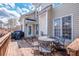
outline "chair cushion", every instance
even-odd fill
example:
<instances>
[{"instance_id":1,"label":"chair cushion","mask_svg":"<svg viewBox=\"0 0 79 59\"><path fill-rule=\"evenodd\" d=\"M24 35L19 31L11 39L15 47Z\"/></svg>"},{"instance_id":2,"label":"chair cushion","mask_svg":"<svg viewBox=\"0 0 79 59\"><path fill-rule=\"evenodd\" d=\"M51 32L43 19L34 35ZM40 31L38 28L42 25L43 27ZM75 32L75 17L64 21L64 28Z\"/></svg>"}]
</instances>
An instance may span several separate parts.
<instances>
[{"instance_id":1,"label":"chair cushion","mask_svg":"<svg viewBox=\"0 0 79 59\"><path fill-rule=\"evenodd\" d=\"M39 47L39 51L42 52L51 53L51 50L48 48Z\"/></svg>"}]
</instances>

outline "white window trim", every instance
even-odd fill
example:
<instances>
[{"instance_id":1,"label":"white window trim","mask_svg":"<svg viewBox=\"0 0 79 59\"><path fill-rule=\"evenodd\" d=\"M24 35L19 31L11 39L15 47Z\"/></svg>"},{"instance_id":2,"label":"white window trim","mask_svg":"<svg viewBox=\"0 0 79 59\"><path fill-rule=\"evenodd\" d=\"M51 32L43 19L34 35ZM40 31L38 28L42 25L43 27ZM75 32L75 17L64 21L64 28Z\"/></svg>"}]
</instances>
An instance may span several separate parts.
<instances>
[{"instance_id":1,"label":"white window trim","mask_svg":"<svg viewBox=\"0 0 79 59\"><path fill-rule=\"evenodd\" d=\"M71 41L73 41L73 14L64 15L65 16L57 17L53 19L53 36L54 36L54 20L60 18L61 21L61 24L62 24L62 19L63 17L71 16L71 27L72 29L71 29L71 32L72 34L71 34ZM62 29L62 26L61 26L61 29ZM61 30L61 33L62 33L62 30ZM61 34L62 35L62 34Z\"/></svg>"},{"instance_id":2,"label":"white window trim","mask_svg":"<svg viewBox=\"0 0 79 59\"><path fill-rule=\"evenodd\" d=\"M48 12L46 12L46 28L47 26L46 31L47 31L46 36L48 35Z\"/></svg>"},{"instance_id":3,"label":"white window trim","mask_svg":"<svg viewBox=\"0 0 79 59\"><path fill-rule=\"evenodd\" d=\"M54 28L54 20L59 19L60 19L60 22L62 20L61 17L56 17L58 18L54 18L53 23L53 38L55 36L54 31L55 33ZM60 35L62 36L62 24L61 26L61 31ZM60 23L61 25L62 23L63 22Z\"/></svg>"},{"instance_id":4,"label":"white window trim","mask_svg":"<svg viewBox=\"0 0 79 59\"><path fill-rule=\"evenodd\" d=\"M71 36L71 40L73 40L73 14L71 14L62 16L63 17L71 16L71 34L72 32Z\"/></svg>"}]
</instances>

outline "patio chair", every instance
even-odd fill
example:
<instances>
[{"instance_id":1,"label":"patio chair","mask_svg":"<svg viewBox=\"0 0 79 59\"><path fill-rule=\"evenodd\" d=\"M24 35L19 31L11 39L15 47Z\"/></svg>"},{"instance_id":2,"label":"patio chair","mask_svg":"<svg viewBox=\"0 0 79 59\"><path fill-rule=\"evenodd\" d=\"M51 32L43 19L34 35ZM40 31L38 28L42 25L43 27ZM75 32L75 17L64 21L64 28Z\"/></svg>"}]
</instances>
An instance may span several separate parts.
<instances>
[{"instance_id":1,"label":"patio chair","mask_svg":"<svg viewBox=\"0 0 79 59\"><path fill-rule=\"evenodd\" d=\"M45 48L40 46L39 48L39 52L44 56L50 56L51 54L51 50L49 48Z\"/></svg>"},{"instance_id":2,"label":"patio chair","mask_svg":"<svg viewBox=\"0 0 79 59\"><path fill-rule=\"evenodd\" d=\"M58 39L58 43L54 42L55 45L54 46L56 50L62 52L66 54L67 52L66 48L65 47L65 39L61 37L62 38Z\"/></svg>"},{"instance_id":3,"label":"patio chair","mask_svg":"<svg viewBox=\"0 0 79 59\"><path fill-rule=\"evenodd\" d=\"M32 43L32 47L33 45L34 50L38 50L39 43L37 42L39 41L36 41Z\"/></svg>"},{"instance_id":4,"label":"patio chair","mask_svg":"<svg viewBox=\"0 0 79 59\"><path fill-rule=\"evenodd\" d=\"M33 40L32 45L34 52L33 54L36 55L36 54L39 55L39 45L38 40L34 39Z\"/></svg>"},{"instance_id":5,"label":"patio chair","mask_svg":"<svg viewBox=\"0 0 79 59\"><path fill-rule=\"evenodd\" d=\"M42 54L44 56L50 56L51 54L51 48L50 46L49 48L50 44L49 42L41 41L39 43L39 50L40 54Z\"/></svg>"}]
</instances>

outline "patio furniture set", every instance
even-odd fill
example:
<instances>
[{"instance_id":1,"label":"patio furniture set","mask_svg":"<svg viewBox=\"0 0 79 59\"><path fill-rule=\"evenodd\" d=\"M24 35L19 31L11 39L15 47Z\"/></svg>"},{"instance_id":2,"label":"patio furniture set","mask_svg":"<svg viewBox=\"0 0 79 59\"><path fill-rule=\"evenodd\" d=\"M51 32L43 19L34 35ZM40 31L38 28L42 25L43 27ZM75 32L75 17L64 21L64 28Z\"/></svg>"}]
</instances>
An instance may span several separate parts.
<instances>
[{"instance_id":1,"label":"patio furniture set","mask_svg":"<svg viewBox=\"0 0 79 59\"><path fill-rule=\"evenodd\" d=\"M54 56L57 51L65 52L64 56L66 54L67 56L66 52L67 52L65 48L64 43L65 42L62 42L63 44L60 43L60 41L56 40L56 38L50 38L43 36L41 37L39 37L37 42L33 42L34 46L33 46L35 51L39 51L39 55L47 56L51 56L53 54ZM58 42L57 43L57 41L58 41Z\"/></svg>"}]
</instances>

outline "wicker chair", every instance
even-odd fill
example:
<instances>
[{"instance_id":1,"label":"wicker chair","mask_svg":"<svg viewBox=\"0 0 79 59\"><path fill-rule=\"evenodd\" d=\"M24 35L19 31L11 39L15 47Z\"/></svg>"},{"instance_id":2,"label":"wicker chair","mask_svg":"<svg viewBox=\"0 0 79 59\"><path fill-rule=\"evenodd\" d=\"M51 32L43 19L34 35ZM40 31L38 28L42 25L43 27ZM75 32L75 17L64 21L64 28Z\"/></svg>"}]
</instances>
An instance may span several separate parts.
<instances>
[{"instance_id":1,"label":"wicker chair","mask_svg":"<svg viewBox=\"0 0 79 59\"><path fill-rule=\"evenodd\" d=\"M54 42L54 46L57 52L58 51L67 53L67 51L65 47L65 39L64 38L60 38L60 39L56 39L56 41L59 40L57 41L59 42Z\"/></svg>"},{"instance_id":2,"label":"wicker chair","mask_svg":"<svg viewBox=\"0 0 79 59\"><path fill-rule=\"evenodd\" d=\"M51 55L51 51L50 42L42 41L40 41L39 44L39 50L40 54L42 54L44 56L50 56Z\"/></svg>"}]
</instances>

